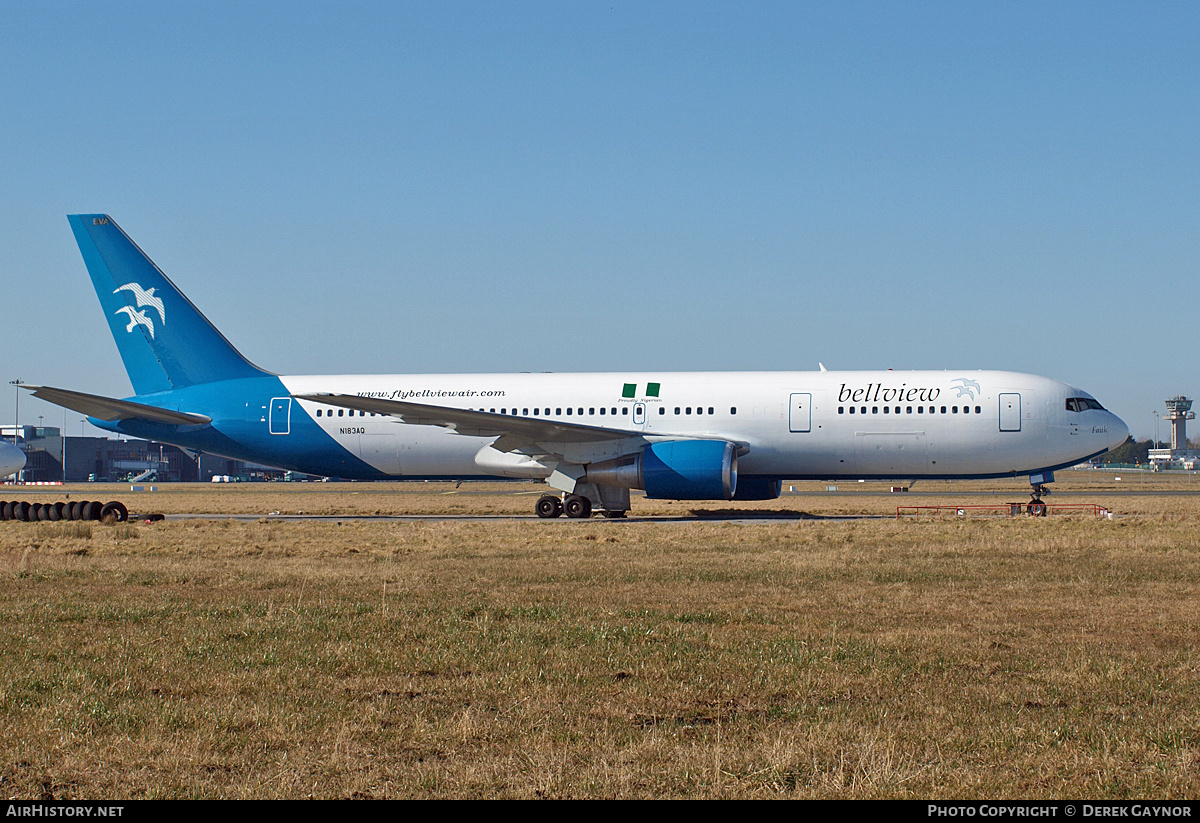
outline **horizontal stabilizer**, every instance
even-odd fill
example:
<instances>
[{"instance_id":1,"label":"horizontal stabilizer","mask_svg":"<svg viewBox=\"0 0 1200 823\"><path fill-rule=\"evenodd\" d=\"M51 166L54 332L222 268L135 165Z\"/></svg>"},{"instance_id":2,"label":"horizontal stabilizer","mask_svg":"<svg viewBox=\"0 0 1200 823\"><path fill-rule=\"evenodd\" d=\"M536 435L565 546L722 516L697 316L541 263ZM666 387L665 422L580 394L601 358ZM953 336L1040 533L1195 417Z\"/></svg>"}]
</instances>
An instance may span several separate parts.
<instances>
[{"instance_id":1,"label":"horizontal stabilizer","mask_svg":"<svg viewBox=\"0 0 1200 823\"><path fill-rule=\"evenodd\" d=\"M50 387L21 385L38 398L106 422L135 419L175 425L203 425L211 422L212 418L205 415L170 410L140 403Z\"/></svg>"}]
</instances>

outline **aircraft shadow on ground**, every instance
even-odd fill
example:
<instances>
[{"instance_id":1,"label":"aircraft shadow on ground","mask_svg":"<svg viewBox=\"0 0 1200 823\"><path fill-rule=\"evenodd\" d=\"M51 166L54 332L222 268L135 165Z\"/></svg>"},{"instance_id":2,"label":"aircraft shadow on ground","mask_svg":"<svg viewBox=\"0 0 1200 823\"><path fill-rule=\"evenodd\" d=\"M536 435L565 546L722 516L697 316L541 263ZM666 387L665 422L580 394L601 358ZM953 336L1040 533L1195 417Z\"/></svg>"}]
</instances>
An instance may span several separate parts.
<instances>
[{"instance_id":1,"label":"aircraft shadow on ground","mask_svg":"<svg viewBox=\"0 0 1200 823\"><path fill-rule=\"evenodd\" d=\"M718 520L840 520L863 519L870 516L866 515L820 515L807 512L787 509L777 510L764 510L756 509L750 510L721 509L717 510L691 510L690 515L699 519Z\"/></svg>"}]
</instances>

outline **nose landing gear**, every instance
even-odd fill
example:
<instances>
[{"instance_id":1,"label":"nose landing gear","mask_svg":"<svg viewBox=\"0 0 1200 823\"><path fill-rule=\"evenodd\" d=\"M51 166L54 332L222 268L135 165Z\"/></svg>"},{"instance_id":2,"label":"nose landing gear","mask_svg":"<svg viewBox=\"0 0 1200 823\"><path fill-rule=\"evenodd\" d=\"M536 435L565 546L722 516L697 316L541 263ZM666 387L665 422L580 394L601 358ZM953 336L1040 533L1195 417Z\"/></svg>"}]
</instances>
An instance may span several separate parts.
<instances>
[{"instance_id":1,"label":"nose landing gear","mask_svg":"<svg viewBox=\"0 0 1200 823\"><path fill-rule=\"evenodd\" d=\"M1042 496L1050 494L1050 490L1044 484L1053 481L1052 473L1047 472L1040 475L1031 475L1030 480L1032 486L1031 499L1026 509L1028 515L1045 517L1048 513L1048 506L1041 500Z\"/></svg>"}]
</instances>

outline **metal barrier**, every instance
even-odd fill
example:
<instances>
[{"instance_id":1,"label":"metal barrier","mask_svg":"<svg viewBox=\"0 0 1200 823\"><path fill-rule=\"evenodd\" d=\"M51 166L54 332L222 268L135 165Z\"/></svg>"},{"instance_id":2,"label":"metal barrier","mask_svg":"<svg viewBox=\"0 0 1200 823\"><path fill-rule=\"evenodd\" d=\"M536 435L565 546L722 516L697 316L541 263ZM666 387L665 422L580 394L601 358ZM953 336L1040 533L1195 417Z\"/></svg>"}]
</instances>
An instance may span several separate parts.
<instances>
[{"instance_id":1,"label":"metal barrier","mask_svg":"<svg viewBox=\"0 0 1200 823\"><path fill-rule=\"evenodd\" d=\"M914 505L898 506L896 510L897 519L906 516L919 516L923 515L967 517L972 516L1004 516L1013 517L1021 515L1039 516L1056 515L1089 515L1101 518L1110 517L1108 508L1095 504L1073 504L1020 502L1016 503L1009 503L984 505Z\"/></svg>"}]
</instances>

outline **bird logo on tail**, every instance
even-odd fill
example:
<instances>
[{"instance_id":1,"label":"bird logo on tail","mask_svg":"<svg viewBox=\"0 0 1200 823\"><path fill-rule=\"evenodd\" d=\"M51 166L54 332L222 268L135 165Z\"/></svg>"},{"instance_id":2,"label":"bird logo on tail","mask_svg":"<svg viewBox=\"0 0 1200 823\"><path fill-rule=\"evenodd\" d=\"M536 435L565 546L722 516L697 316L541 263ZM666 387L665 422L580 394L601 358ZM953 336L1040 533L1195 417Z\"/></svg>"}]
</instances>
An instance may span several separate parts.
<instances>
[{"instance_id":1,"label":"bird logo on tail","mask_svg":"<svg viewBox=\"0 0 1200 823\"><path fill-rule=\"evenodd\" d=\"M147 317L145 313L137 310L129 306L125 306L118 309L114 314L126 313L129 319L126 331L131 332L138 326L144 326L148 331L151 338L154 338L154 328L153 321Z\"/></svg>"},{"instance_id":2,"label":"bird logo on tail","mask_svg":"<svg viewBox=\"0 0 1200 823\"><path fill-rule=\"evenodd\" d=\"M132 293L136 300L136 307L126 306L119 308L114 314L126 313L130 321L125 331L131 332L138 326L144 326L153 339L155 335L155 328L152 320L142 309L147 306L157 311L161 322L165 327L165 310L162 299L155 295L155 288L143 289L138 283L127 283L114 290L114 294L124 290Z\"/></svg>"}]
</instances>

